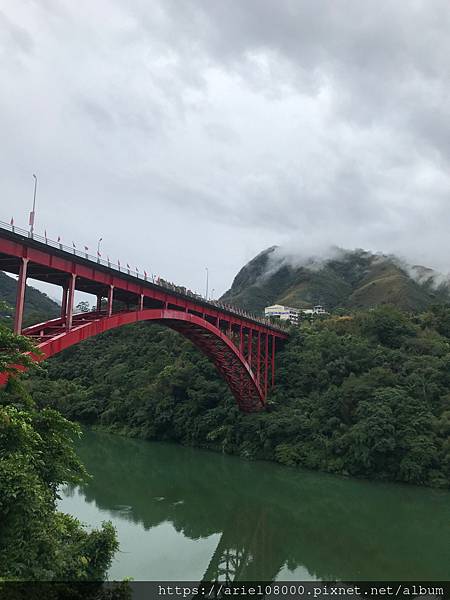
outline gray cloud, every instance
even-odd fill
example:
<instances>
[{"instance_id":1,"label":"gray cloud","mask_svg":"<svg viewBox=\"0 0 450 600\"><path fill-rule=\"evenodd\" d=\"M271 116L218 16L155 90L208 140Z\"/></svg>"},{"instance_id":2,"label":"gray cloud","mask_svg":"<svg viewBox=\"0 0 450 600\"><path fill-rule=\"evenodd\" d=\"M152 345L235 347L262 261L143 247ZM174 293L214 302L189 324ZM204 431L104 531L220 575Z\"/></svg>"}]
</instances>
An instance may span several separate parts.
<instances>
[{"instance_id":1,"label":"gray cloud","mask_svg":"<svg viewBox=\"0 0 450 600\"><path fill-rule=\"evenodd\" d=\"M423 263L447 272L450 177L449 169L450 13L446 0L383 0L372 5L355 0L228 0L178 0L130 1L106 0L80 5L66 1L23 4L7 0L0 14L0 63L3 92L0 96L0 131L6 143L0 145L1 220L26 224L32 189L31 173L39 172L37 227L93 247L102 235L105 252L202 291L206 264L217 293L223 292L243 263L265 247L280 243L304 256L312 249L338 246L401 254L410 263Z\"/></svg>"},{"instance_id":2,"label":"gray cloud","mask_svg":"<svg viewBox=\"0 0 450 600\"><path fill-rule=\"evenodd\" d=\"M13 49L13 53L20 54L29 54L33 49L33 43L31 35L22 27L11 19L2 11L0 11L0 30L2 42L2 48L4 52L3 60L7 59L6 52L7 49Z\"/></svg>"}]
</instances>

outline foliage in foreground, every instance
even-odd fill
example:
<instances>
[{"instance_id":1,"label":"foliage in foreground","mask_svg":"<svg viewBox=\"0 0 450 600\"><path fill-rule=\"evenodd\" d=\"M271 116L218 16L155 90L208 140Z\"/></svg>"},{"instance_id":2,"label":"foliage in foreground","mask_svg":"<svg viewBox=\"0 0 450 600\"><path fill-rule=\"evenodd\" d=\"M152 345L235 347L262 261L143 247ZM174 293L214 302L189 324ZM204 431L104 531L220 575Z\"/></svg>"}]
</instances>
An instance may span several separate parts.
<instances>
[{"instance_id":1,"label":"foliage in foreground","mask_svg":"<svg viewBox=\"0 0 450 600\"><path fill-rule=\"evenodd\" d=\"M278 355L277 386L271 396L271 411L243 416L211 364L177 334L149 324L139 324L110 332L68 350L50 361L46 378L35 378L30 384L39 403L57 408L69 417L90 424L98 424L120 432L149 439L171 440L253 458L264 458L285 464L355 476L443 487L449 487L450 472L450 307L436 307L418 316L407 315L388 305L350 317L334 317L293 332L290 340Z\"/></svg>"},{"instance_id":2,"label":"foliage in foreground","mask_svg":"<svg viewBox=\"0 0 450 600\"><path fill-rule=\"evenodd\" d=\"M11 379L5 389L0 391L0 580L98 580L103 578L117 547L116 533L111 523L104 523L100 530L86 531L78 520L56 510L58 487L68 483L77 483L86 478L86 473L73 448L73 438L80 433L79 427L68 421L58 412L50 408L38 409L18 381ZM24 364L21 353L34 350L31 342L16 335L0 324L0 365L7 356L8 365Z\"/></svg>"}]
</instances>

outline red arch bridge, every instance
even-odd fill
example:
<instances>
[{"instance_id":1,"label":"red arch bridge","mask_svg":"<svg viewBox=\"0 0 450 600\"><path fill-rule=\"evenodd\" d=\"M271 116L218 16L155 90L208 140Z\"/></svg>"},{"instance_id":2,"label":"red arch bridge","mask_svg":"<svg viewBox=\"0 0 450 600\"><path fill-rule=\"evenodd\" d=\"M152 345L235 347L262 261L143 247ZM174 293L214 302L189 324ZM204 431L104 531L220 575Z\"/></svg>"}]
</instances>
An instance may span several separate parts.
<instances>
[{"instance_id":1,"label":"red arch bridge","mask_svg":"<svg viewBox=\"0 0 450 600\"><path fill-rule=\"evenodd\" d=\"M14 327L15 331L34 339L42 353L40 359L44 359L88 338L113 328L143 320L153 321L175 330L191 341L200 351L210 358L231 389L241 410L251 412L264 408L268 392L275 380L275 356L277 348L288 336L285 329L241 310L216 301L209 301L181 287L161 281L155 283L142 274L94 257L78 250L0 222L0 270L18 275ZM61 317L22 329L27 277L33 279L60 286L62 290ZM74 314L74 298L75 290L94 294L97 298L96 310Z\"/></svg>"}]
</instances>

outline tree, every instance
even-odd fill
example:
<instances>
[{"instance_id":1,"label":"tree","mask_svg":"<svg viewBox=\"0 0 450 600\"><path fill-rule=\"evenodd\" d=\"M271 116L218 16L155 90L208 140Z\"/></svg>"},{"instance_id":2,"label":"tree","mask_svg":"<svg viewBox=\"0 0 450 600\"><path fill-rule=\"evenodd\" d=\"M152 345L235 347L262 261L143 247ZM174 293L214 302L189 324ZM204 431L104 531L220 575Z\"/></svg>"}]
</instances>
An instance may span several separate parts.
<instances>
[{"instance_id":1,"label":"tree","mask_svg":"<svg viewBox=\"0 0 450 600\"><path fill-rule=\"evenodd\" d=\"M359 322L362 333L388 347L400 347L403 336L413 336L416 332L415 328L407 316L395 307L389 305L385 305L359 315Z\"/></svg>"},{"instance_id":2,"label":"tree","mask_svg":"<svg viewBox=\"0 0 450 600\"><path fill-rule=\"evenodd\" d=\"M91 310L89 304L89 302L85 301L80 301L75 307L77 312L88 312Z\"/></svg>"},{"instance_id":3,"label":"tree","mask_svg":"<svg viewBox=\"0 0 450 600\"><path fill-rule=\"evenodd\" d=\"M75 453L72 440L81 433L79 427L68 421L58 412L49 408L38 410L17 376L23 367L33 368L36 349L29 339L16 335L0 324L0 370L9 374L8 382L0 394L0 579L57 580L85 580L102 579L118 546L114 529L110 523L104 523L100 530L87 532L75 518L56 511L57 491L61 485L78 483L87 478L87 473Z\"/></svg>"}]
</instances>

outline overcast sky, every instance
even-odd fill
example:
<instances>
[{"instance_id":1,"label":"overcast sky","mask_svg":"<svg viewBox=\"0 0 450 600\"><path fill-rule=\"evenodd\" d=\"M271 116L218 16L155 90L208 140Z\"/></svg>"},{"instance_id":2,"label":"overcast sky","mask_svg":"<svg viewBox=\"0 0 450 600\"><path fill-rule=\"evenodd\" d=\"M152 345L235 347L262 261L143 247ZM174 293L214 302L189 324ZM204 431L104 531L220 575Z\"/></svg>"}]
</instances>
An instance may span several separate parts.
<instances>
[{"instance_id":1,"label":"overcast sky","mask_svg":"<svg viewBox=\"0 0 450 600\"><path fill-rule=\"evenodd\" d=\"M34 172L38 177L36 230L95 251L98 238L103 237L103 254L204 292L206 265L216 296L226 290L242 265L267 246L282 243L303 253L333 245L399 253L412 262L421 262L447 272L450 253L450 6L447 0L420 1L268 0L40 0L32 1L2 0L0 7L0 220L26 226L32 199Z\"/></svg>"}]
</instances>

